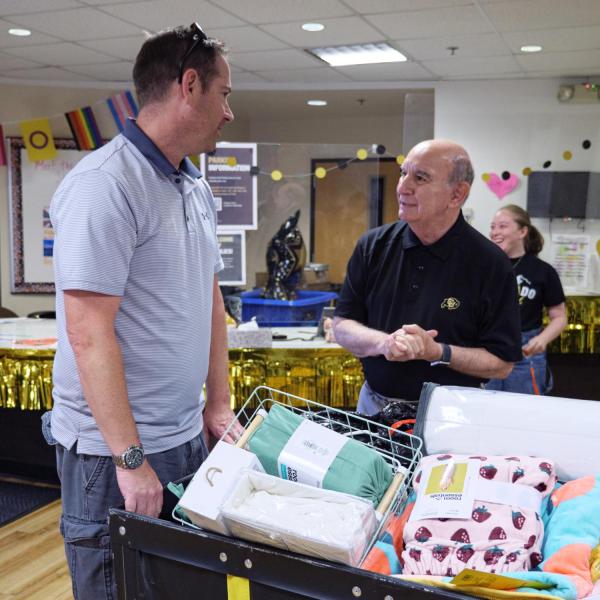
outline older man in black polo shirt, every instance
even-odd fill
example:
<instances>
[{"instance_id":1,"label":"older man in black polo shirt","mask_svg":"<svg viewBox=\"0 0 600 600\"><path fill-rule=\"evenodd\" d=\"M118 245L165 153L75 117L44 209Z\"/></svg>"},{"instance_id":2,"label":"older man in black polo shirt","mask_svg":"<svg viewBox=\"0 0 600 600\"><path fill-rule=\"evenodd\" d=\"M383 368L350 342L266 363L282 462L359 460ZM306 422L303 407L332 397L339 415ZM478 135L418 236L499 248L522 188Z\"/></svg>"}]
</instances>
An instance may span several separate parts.
<instances>
[{"instance_id":1,"label":"older man in black polo shirt","mask_svg":"<svg viewBox=\"0 0 600 600\"><path fill-rule=\"evenodd\" d=\"M521 359L520 324L516 279L510 263L499 249L464 220L461 209L468 196L473 179L471 161L465 149L449 140L431 140L420 143L410 151L403 164L397 190L400 221L370 230L359 240L348 264L346 277L335 312L334 327L336 341L361 359L366 379L357 406L365 415L377 412L390 400L418 400L423 382L429 381L448 385L479 386L490 378L504 378L512 371L513 363Z\"/></svg>"}]
</instances>

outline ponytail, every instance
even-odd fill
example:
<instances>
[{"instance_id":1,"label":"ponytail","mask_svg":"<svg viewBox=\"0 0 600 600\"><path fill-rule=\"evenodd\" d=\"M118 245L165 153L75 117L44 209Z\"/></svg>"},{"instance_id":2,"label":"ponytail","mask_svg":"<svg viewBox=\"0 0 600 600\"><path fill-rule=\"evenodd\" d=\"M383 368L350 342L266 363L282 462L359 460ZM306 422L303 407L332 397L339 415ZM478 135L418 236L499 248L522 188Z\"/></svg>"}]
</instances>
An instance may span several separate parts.
<instances>
[{"instance_id":1,"label":"ponytail","mask_svg":"<svg viewBox=\"0 0 600 600\"><path fill-rule=\"evenodd\" d=\"M501 210L510 212L514 220L519 226L520 228L527 227L527 234L523 241L526 254L538 255L542 250L544 243L544 239L542 235L536 227L532 225L529 214L522 208L513 204L512 204L501 207L500 210Z\"/></svg>"}]
</instances>

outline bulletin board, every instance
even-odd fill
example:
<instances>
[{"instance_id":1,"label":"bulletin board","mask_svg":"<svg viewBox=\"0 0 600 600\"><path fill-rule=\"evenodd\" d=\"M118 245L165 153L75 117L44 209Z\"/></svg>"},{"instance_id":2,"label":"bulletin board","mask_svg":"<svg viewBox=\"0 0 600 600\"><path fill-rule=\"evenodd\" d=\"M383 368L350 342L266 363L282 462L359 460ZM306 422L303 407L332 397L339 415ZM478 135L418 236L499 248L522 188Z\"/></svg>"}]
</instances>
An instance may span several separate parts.
<instances>
[{"instance_id":1,"label":"bulletin board","mask_svg":"<svg viewBox=\"0 0 600 600\"><path fill-rule=\"evenodd\" d=\"M54 139L58 154L54 160L34 162L29 161L22 138L8 138L10 151L9 186L11 293L54 293L53 250L54 235L48 212L52 196L63 178L88 151L79 151L72 139Z\"/></svg>"}]
</instances>

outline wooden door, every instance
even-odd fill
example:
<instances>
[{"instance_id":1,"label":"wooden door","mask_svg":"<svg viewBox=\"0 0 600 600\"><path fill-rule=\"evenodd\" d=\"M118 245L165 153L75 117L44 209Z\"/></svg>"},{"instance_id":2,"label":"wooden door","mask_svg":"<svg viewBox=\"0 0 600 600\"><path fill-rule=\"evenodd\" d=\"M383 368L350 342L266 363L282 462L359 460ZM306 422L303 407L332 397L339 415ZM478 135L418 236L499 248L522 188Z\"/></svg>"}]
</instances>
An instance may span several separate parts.
<instances>
[{"instance_id":1,"label":"wooden door","mask_svg":"<svg viewBox=\"0 0 600 600\"><path fill-rule=\"evenodd\" d=\"M347 263L359 237L371 227L396 220L398 211L395 189L399 175L399 166L393 158L369 161L354 161L342 169L338 168L328 171L326 177L322 179L313 178L313 191L311 225L311 262L329 264L329 281L333 283L342 283L345 275ZM319 167L329 169L343 161L327 159L312 161L312 172Z\"/></svg>"}]
</instances>

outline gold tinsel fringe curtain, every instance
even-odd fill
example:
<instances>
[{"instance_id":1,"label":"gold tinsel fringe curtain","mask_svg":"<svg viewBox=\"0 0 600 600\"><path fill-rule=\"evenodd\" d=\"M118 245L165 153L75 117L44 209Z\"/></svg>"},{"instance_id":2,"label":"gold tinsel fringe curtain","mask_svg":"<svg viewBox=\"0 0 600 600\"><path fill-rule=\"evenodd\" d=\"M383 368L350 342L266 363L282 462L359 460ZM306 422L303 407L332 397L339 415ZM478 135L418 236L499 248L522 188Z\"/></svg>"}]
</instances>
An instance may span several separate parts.
<instances>
[{"instance_id":1,"label":"gold tinsel fringe curtain","mask_svg":"<svg viewBox=\"0 0 600 600\"><path fill-rule=\"evenodd\" d=\"M250 396L256 387L265 385L284 392L338 408L355 408L363 377L360 361L341 349L300 350L284 349L229 350L229 371L232 396L232 408L239 409ZM0 356L0 407L25 410L49 410L52 406L52 355L38 356Z\"/></svg>"},{"instance_id":2,"label":"gold tinsel fringe curtain","mask_svg":"<svg viewBox=\"0 0 600 600\"><path fill-rule=\"evenodd\" d=\"M240 408L256 387L263 385L303 398L313 400L319 403L338 408L355 408L359 392L364 379L361 365L358 359L341 349L322 349L315 351L284 349L275 349L261 350L257 349L237 350L229 349L229 369L233 408Z\"/></svg>"},{"instance_id":3,"label":"gold tinsel fringe curtain","mask_svg":"<svg viewBox=\"0 0 600 600\"><path fill-rule=\"evenodd\" d=\"M50 409L52 405L52 359L39 359L0 357L0 408L19 408L23 410L33 410Z\"/></svg>"}]
</instances>

